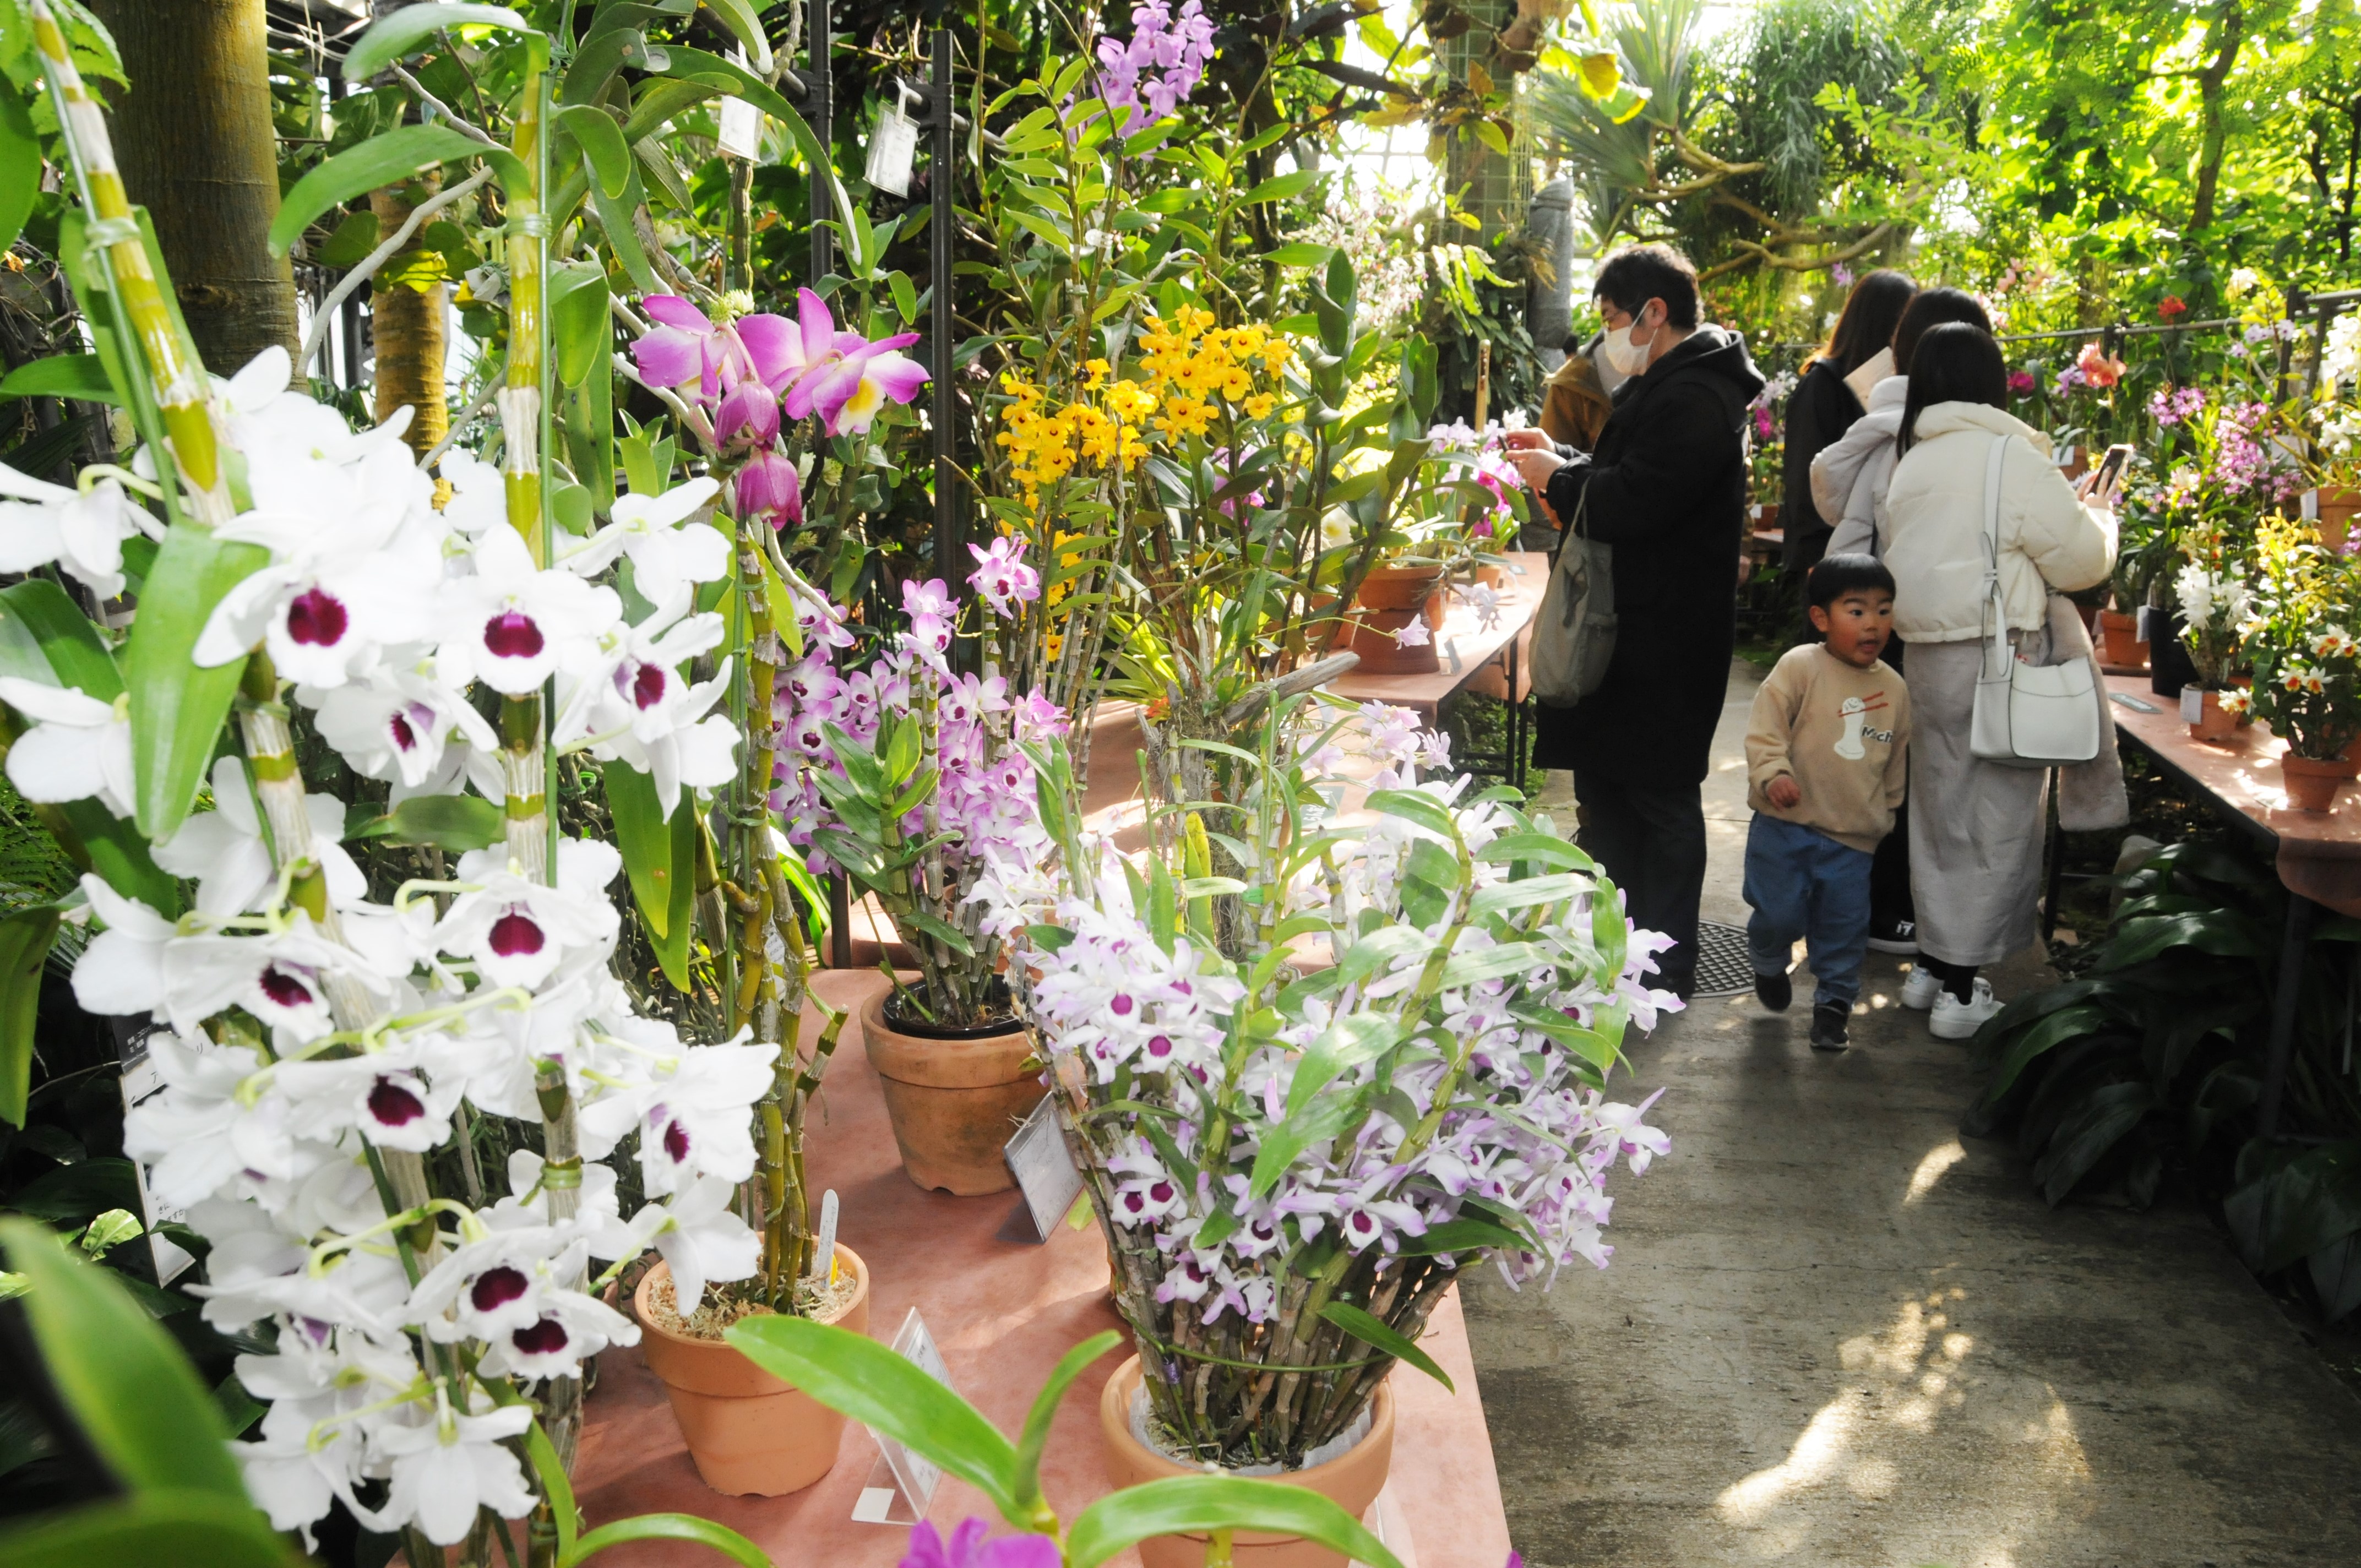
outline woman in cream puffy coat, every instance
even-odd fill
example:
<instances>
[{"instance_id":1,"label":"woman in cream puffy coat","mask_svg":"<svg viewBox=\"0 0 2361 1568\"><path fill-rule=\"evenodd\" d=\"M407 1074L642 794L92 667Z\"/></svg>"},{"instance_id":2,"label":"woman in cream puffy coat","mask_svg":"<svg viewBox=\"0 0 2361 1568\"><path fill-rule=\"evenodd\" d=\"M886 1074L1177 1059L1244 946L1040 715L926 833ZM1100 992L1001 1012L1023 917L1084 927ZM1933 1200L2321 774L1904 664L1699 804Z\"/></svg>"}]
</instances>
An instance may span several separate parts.
<instances>
[{"instance_id":1,"label":"woman in cream puffy coat","mask_svg":"<svg viewBox=\"0 0 2361 1568\"><path fill-rule=\"evenodd\" d=\"M2039 665L2087 652L2051 644L2048 596L2104 581L2114 564L2115 532L2112 512L2089 504L2051 462L2048 439L2005 412L2006 370L1996 342L1975 327L1954 323L1931 329L1916 348L1897 445L1902 453L1885 500L1890 533L1883 559L1895 578L1894 629L1905 643L1912 707L1910 850L1921 965L1903 1000L1933 1009L1932 1030L1940 1038L1966 1038L2001 1005L1976 969L2013 955L2036 940L2047 772L1989 763L1974 757L1969 744L1975 687L1991 630L1984 483L1994 439L2007 442L2001 482L1998 577L2006 625L2017 657Z\"/></svg>"}]
</instances>

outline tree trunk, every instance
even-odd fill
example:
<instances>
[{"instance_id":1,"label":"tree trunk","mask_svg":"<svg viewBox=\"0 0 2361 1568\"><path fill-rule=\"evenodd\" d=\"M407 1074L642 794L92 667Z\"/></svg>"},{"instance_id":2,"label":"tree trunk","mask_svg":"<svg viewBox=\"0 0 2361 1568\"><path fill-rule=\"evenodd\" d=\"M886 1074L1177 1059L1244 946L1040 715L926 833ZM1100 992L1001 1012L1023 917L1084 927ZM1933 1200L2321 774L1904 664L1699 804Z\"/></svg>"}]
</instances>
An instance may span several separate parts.
<instances>
[{"instance_id":1,"label":"tree trunk","mask_svg":"<svg viewBox=\"0 0 2361 1568\"><path fill-rule=\"evenodd\" d=\"M445 385L447 284L438 280L421 290L388 278L401 271L403 257L396 256L373 280L371 320L375 358L374 412L380 423L404 405L416 411L404 437L408 444L423 456L442 440L450 426ZM384 188L372 193L370 203L381 236L390 236L406 222L416 203L431 197L439 181L433 174L410 186Z\"/></svg>"},{"instance_id":2,"label":"tree trunk","mask_svg":"<svg viewBox=\"0 0 2361 1568\"><path fill-rule=\"evenodd\" d=\"M2234 1L2210 27L2210 40L2215 48L2213 60L2197 73L2202 106L2202 141L2189 230L2200 236L2212 227L2216 215L2220 175L2226 150L2226 133L2222 112L2227 80L2233 72L2246 37L2246 19L2242 6Z\"/></svg>"},{"instance_id":3,"label":"tree trunk","mask_svg":"<svg viewBox=\"0 0 2361 1568\"><path fill-rule=\"evenodd\" d=\"M300 342L291 261L269 256L266 236L280 209L280 186L268 68L265 0L92 0L119 46L131 89L115 96L115 147L129 198L149 208L182 313L208 368L231 374L272 344L295 353Z\"/></svg>"}]
</instances>

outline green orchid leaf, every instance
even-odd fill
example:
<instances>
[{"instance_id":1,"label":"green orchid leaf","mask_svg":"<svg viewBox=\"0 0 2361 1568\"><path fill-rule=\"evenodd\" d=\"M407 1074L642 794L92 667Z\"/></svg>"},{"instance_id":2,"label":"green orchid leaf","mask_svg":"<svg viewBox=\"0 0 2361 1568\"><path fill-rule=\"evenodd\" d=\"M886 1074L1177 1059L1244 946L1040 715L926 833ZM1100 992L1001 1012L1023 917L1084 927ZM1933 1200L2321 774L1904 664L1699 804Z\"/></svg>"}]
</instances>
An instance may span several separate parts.
<instances>
[{"instance_id":1,"label":"green orchid leaf","mask_svg":"<svg viewBox=\"0 0 2361 1568\"><path fill-rule=\"evenodd\" d=\"M679 1541L703 1546L746 1568L771 1568L771 1560L758 1546L738 1532L711 1520L686 1514L664 1513L642 1515L601 1526L579 1536L558 1558L559 1568L572 1568L608 1548L642 1541Z\"/></svg>"},{"instance_id":2,"label":"green orchid leaf","mask_svg":"<svg viewBox=\"0 0 2361 1568\"><path fill-rule=\"evenodd\" d=\"M476 795L413 795L390 813L367 818L357 827L348 827L346 839L381 839L393 844L429 846L457 852L484 849L505 839L506 821L502 806Z\"/></svg>"},{"instance_id":3,"label":"green orchid leaf","mask_svg":"<svg viewBox=\"0 0 2361 1568\"><path fill-rule=\"evenodd\" d=\"M752 71L758 75L767 76L774 68L774 62L770 44L757 16L757 7L745 0L702 0L702 4L713 11L745 48Z\"/></svg>"},{"instance_id":4,"label":"green orchid leaf","mask_svg":"<svg viewBox=\"0 0 2361 1568\"><path fill-rule=\"evenodd\" d=\"M125 406L126 400L106 372L104 363L98 354L59 355L31 361L0 378L0 398L49 396ZM9 101L7 93L0 93L0 104Z\"/></svg>"},{"instance_id":5,"label":"green orchid leaf","mask_svg":"<svg viewBox=\"0 0 2361 1568\"><path fill-rule=\"evenodd\" d=\"M0 1219L0 1239L13 1269L26 1276L30 1286L23 1300L32 1333L57 1394L115 1477L130 1490L175 1489L207 1495L251 1512L251 1507L214 1400L174 1341L103 1266L74 1262L49 1232L29 1220Z\"/></svg>"},{"instance_id":6,"label":"green orchid leaf","mask_svg":"<svg viewBox=\"0 0 2361 1568\"><path fill-rule=\"evenodd\" d=\"M404 126L369 139L328 159L309 171L288 191L268 236L271 255L282 255L314 221L340 205L382 187L400 184L445 163L480 157L494 165L503 187L512 192L530 189L531 176L522 160L506 149L485 145L445 125ZM396 16L425 10L448 11L461 6L412 7Z\"/></svg>"},{"instance_id":7,"label":"green orchid leaf","mask_svg":"<svg viewBox=\"0 0 2361 1568\"><path fill-rule=\"evenodd\" d=\"M555 264L549 274L547 304L559 379L566 387L579 386L595 372L610 378L609 355L612 339L606 271L596 261L572 261Z\"/></svg>"},{"instance_id":8,"label":"green orchid leaf","mask_svg":"<svg viewBox=\"0 0 2361 1568\"><path fill-rule=\"evenodd\" d=\"M604 109L593 104L575 104L555 110L555 120L582 148L600 192L610 199L621 197L629 188L633 171L632 156L620 125Z\"/></svg>"},{"instance_id":9,"label":"green orchid leaf","mask_svg":"<svg viewBox=\"0 0 2361 1568\"><path fill-rule=\"evenodd\" d=\"M1332 1301L1321 1310L1320 1316L1368 1345L1422 1371L1455 1394L1455 1386L1441 1367L1412 1341L1360 1307L1346 1302Z\"/></svg>"},{"instance_id":10,"label":"green orchid leaf","mask_svg":"<svg viewBox=\"0 0 2361 1568\"><path fill-rule=\"evenodd\" d=\"M44 965L60 923L60 911L50 904L13 910L0 919L0 1120L20 1128L25 1125L40 986Z\"/></svg>"},{"instance_id":11,"label":"green orchid leaf","mask_svg":"<svg viewBox=\"0 0 2361 1568\"><path fill-rule=\"evenodd\" d=\"M20 660L2 654L8 665L0 672L79 690L98 700L111 702L126 689L114 656L84 612L57 582L42 578L28 578L0 591L0 643L5 643L19 628L40 666L15 667Z\"/></svg>"},{"instance_id":12,"label":"green orchid leaf","mask_svg":"<svg viewBox=\"0 0 2361 1568\"><path fill-rule=\"evenodd\" d=\"M727 1331L724 1338L753 1362L827 1406L895 1441L983 1491L1009 1523L1022 1527L1030 1519L1015 1492L1016 1451L985 1418L950 1388L884 1344L862 1334L797 1318L775 1315L740 1320Z\"/></svg>"},{"instance_id":13,"label":"green orchid leaf","mask_svg":"<svg viewBox=\"0 0 2361 1568\"><path fill-rule=\"evenodd\" d=\"M543 37L520 13L502 5L472 3L447 3L409 6L381 16L350 48L341 70L347 82L360 83L385 71L437 32L470 25L499 27L533 38Z\"/></svg>"},{"instance_id":14,"label":"green orchid leaf","mask_svg":"<svg viewBox=\"0 0 2361 1568\"><path fill-rule=\"evenodd\" d=\"M193 649L213 610L230 588L269 563L269 552L258 545L220 542L200 526L185 524L170 529L160 547L122 662L130 705L138 795L137 827L150 843L167 840L187 817L243 675L243 660L204 669L194 663Z\"/></svg>"},{"instance_id":15,"label":"green orchid leaf","mask_svg":"<svg viewBox=\"0 0 2361 1568\"><path fill-rule=\"evenodd\" d=\"M1366 803L1368 809L1401 819L1437 834L1447 844L1457 844L1458 839L1456 828L1448 808L1430 795L1404 790L1372 791Z\"/></svg>"},{"instance_id":16,"label":"green orchid leaf","mask_svg":"<svg viewBox=\"0 0 2361 1568\"><path fill-rule=\"evenodd\" d=\"M1162 1535L1208 1536L1216 1530L1245 1530L1300 1537L1323 1545L1368 1568L1402 1568L1398 1558L1339 1505L1304 1487L1273 1481L1230 1476L1190 1475L1147 1483L1105 1496L1076 1516L1067 1534L1066 1561L1070 1568L1093 1568L1142 1541Z\"/></svg>"},{"instance_id":17,"label":"green orchid leaf","mask_svg":"<svg viewBox=\"0 0 2361 1568\"><path fill-rule=\"evenodd\" d=\"M1380 1013L1348 1014L1325 1029L1300 1057L1289 1089L1286 1115L1294 1119L1339 1074L1375 1058L1398 1042L1399 1031L1396 1020Z\"/></svg>"},{"instance_id":18,"label":"green orchid leaf","mask_svg":"<svg viewBox=\"0 0 2361 1568\"><path fill-rule=\"evenodd\" d=\"M250 1504L231 1501L210 1492L172 1489L142 1491L35 1519L31 1524L0 1532L0 1554L12 1568L152 1568L168 1563L174 1568L300 1568L303 1562Z\"/></svg>"},{"instance_id":19,"label":"green orchid leaf","mask_svg":"<svg viewBox=\"0 0 2361 1568\"><path fill-rule=\"evenodd\" d=\"M1052 1370L1031 1408L1017 1445L1013 1491L1021 1504L1035 1505L1041 1501L1038 1471L1054 1418L1068 1388L1085 1368L1122 1343L1122 1334L1109 1330L1088 1340L1070 1351Z\"/></svg>"},{"instance_id":20,"label":"green orchid leaf","mask_svg":"<svg viewBox=\"0 0 2361 1568\"><path fill-rule=\"evenodd\" d=\"M5 250L21 235L39 196L43 170L41 145L25 99L14 90L0 92L0 250Z\"/></svg>"}]
</instances>

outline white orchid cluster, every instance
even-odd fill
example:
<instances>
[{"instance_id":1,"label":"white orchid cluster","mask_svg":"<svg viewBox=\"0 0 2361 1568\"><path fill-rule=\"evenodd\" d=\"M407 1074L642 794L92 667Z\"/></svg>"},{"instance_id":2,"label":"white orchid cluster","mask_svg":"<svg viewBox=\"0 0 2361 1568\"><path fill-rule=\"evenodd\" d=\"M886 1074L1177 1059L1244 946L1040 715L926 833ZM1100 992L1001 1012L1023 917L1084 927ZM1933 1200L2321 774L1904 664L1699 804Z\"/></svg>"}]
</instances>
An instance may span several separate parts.
<instances>
[{"instance_id":1,"label":"white orchid cluster","mask_svg":"<svg viewBox=\"0 0 2361 1568\"><path fill-rule=\"evenodd\" d=\"M1160 942L1116 851L1102 840L1091 895L1049 871L1007 867L988 885L993 924L1026 947L1026 1002L1061 1084L1090 1102L1104 1141L1111 1222L1150 1240L1163 1269L1153 1296L1210 1326L1228 1312L1262 1325L1282 1312L1288 1282L1309 1277L1301 1254L1328 1237L1358 1255L1489 1253L1511 1284L1549 1277L1576 1257L1606 1266L1607 1175L1621 1161L1640 1174L1670 1146L1639 1106L1609 1101L1588 1062L1567 1042L1631 1021L1647 1029L1676 999L1646 984L1669 938L1631 929L1618 905L1599 910L1590 891L1552 904L1553 916L1517 939L1535 945L1533 959L1502 972L1476 974L1507 934L1469 917L1468 900L1406 897L1408 879L1458 851L1434 828L1390 813L1371 817L1290 891L1286 910L1314 906L1342 982L1276 1002L1275 1029L1244 1028L1240 1009L1257 1007L1243 974L1185 931ZM1480 859L1488 847L1521 826L1495 801L1463 804L1467 777L1418 783L1411 716L1389 709L1357 715L1356 727L1391 786L1423 797L1449 817L1477 867L1467 894L1481 899L1509 883L1510 866ZM1433 1245L1422 1240L1466 1219L1522 1225L1530 1245ZM1598 923L1604 917L1625 933L1620 971L1600 974ZM1472 978L1434 987L1428 961L1445 940ZM1377 962L1355 949L1372 933L1385 933ZM1306 756L1334 762L1333 734ZM1044 926L1071 933L1054 946L1038 940Z\"/></svg>"},{"instance_id":2,"label":"white orchid cluster","mask_svg":"<svg viewBox=\"0 0 2361 1568\"><path fill-rule=\"evenodd\" d=\"M2174 587L2185 625L2192 631L2235 632L2249 620L2253 598L2248 585L2240 576L2211 574L2202 563L2185 563L2175 576Z\"/></svg>"},{"instance_id":3,"label":"white orchid cluster","mask_svg":"<svg viewBox=\"0 0 2361 1568\"><path fill-rule=\"evenodd\" d=\"M172 919L93 875L82 881L97 933L72 973L84 1009L154 1019L148 1046L166 1087L126 1118L126 1151L152 1164L154 1193L212 1242L204 1317L221 1328L271 1324L277 1353L239 1358L240 1382L269 1405L258 1442L238 1445L250 1487L279 1529L307 1528L338 1500L368 1528L459 1541L483 1505L512 1517L533 1503L509 1441L530 1422L522 1385L579 1376L582 1358L638 1331L591 1292L651 1245L671 1264L680 1311L693 1311L708 1284L752 1275L760 1244L729 1202L755 1165L749 1112L772 1083L774 1044L684 1045L671 1025L639 1015L609 966L620 938L616 850L597 841L555 840L553 884L527 873L503 844L462 854L449 882L406 884L382 903L342 849L346 802L304 797L328 908L295 898L256 806L258 765L233 755L214 764L211 805L151 850L159 868L197 883L192 909ZM274 348L220 389L250 502L217 536L264 547L269 560L225 596L196 645L199 664L225 664L263 646L321 736L356 773L390 783L394 799L474 790L505 800L499 738L476 707L471 686L520 696L556 677L554 743L650 773L665 804L730 777L738 733L713 707L729 673L692 685L682 665L723 638L719 616L690 613L695 587L728 570L730 541L697 515L717 488L710 479L615 502L613 522L539 566L506 517L500 473L469 456L446 457L447 506L401 440L406 416L356 434L335 411L288 388L289 356ZM8 752L8 776L33 801L97 800L118 817L131 815L130 722L124 702L9 678L0 696L36 724ZM581 1160L515 1157L497 1202L398 1196L388 1168L451 1141L469 1113L536 1121L554 1073L577 1107ZM8 482L0 559L22 561L57 544L60 565L102 592L142 513L115 499L113 478L77 491ZM634 1133L648 1205L624 1217L604 1157ZM590 580L622 554L650 610L630 620L617 589Z\"/></svg>"}]
</instances>

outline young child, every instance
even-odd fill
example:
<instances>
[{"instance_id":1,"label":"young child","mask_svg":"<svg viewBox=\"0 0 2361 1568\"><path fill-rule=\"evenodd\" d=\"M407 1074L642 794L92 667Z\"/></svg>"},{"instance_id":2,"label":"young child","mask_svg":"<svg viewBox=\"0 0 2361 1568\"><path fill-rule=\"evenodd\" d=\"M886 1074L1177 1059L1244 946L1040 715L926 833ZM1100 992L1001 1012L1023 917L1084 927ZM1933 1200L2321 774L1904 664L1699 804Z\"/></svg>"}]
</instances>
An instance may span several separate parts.
<instances>
[{"instance_id":1,"label":"young child","mask_svg":"<svg viewBox=\"0 0 2361 1568\"><path fill-rule=\"evenodd\" d=\"M1892 630L1894 580L1881 562L1866 554L1837 554L1817 563L1807 578L1808 616L1823 641L1784 654L1752 701L1746 746L1752 818L1745 860L1744 897L1754 911L1747 927L1757 996L1772 1011L1784 1011L1793 998L1787 966L1795 938L1804 937L1817 987L1809 1043L1817 1049L1843 1050L1867 940L1872 856L1905 794L1909 703L1901 676L1879 659Z\"/></svg>"}]
</instances>

